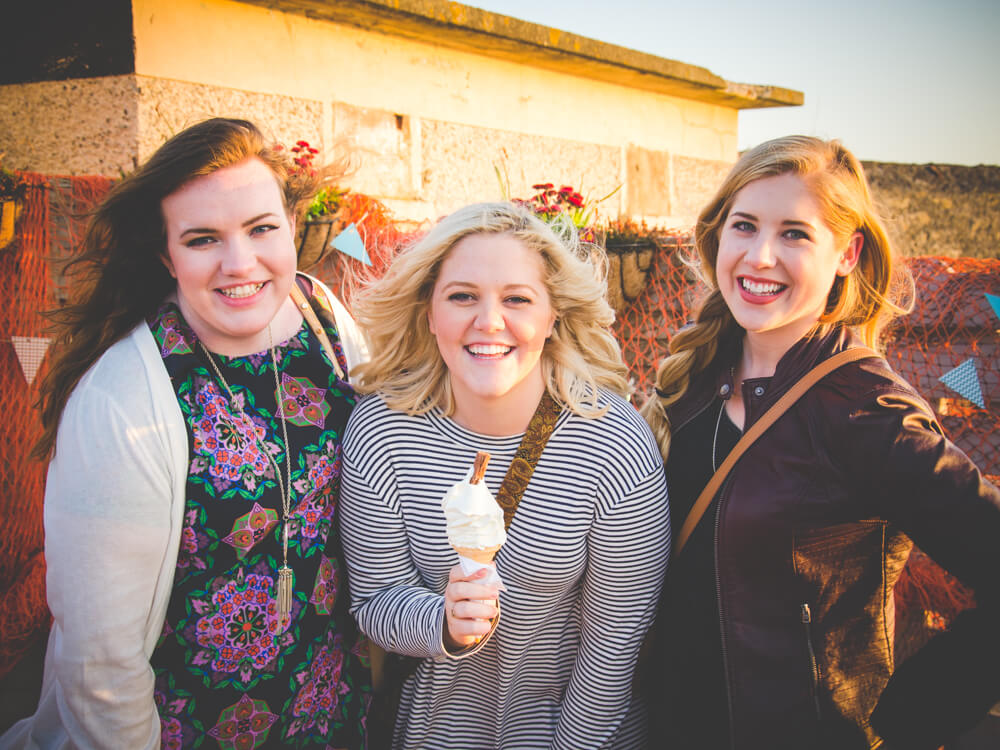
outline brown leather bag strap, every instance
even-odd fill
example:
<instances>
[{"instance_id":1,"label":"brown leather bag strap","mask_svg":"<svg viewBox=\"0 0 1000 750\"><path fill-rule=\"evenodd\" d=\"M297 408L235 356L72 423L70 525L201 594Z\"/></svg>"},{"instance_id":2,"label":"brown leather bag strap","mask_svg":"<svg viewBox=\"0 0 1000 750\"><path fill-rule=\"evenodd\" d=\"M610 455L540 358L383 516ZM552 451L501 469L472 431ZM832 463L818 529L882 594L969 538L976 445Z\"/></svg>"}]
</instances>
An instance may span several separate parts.
<instances>
[{"instance_id":1,"label":"brown leather bag strap","mask_svg":"<svg viewBox=\"0 0 1000 750\"><path fill-rule=\"evenodd\" d=\"M327 334L311 305L296 281L291 286L290 296L312 331L317 337L331 362L335 372L340 380L346 381L345 375L338 362L335 352Z\"/></svg>"},{"instance_id":2,"label":"brown leather bag strap","mask_svg":"<svg viewBox=\"0 0 1000 750\"><path fill-rule=\"evenodd\" d=\"M559 406L546 390L531 420L514 457L506 473L496 498L504 513L505 528L509 529L521 498L529 483L535 467L556 424L561 410Z\"/></svg>"},{"instance_id":3,"label":"brown leather bag strap","mask_svg":"<svg viewBox=\"0 0 1000 750\"><path fill-rule=\"evenodd\" d=\"M745 432L712 477L699 496L684 522L673 546L672 557L678 556L724 481L743 453L790 407L813 385L834 370L849 362L879 356L875 351L862 347L842 351L821 363L808 372L797 382Z\"/></svg>"}]
</instances>

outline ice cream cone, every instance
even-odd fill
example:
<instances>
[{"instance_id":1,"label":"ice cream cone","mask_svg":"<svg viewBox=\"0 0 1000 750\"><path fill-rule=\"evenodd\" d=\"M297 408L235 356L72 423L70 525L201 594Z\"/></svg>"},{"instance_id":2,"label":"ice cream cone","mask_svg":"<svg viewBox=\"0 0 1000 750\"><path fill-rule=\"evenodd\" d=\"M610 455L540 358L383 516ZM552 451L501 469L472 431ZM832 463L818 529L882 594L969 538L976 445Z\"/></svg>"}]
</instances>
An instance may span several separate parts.
<instances>
[{"instance_id":1,"label":"ice cream cone","mask_svg":"<svg viewBox=\"0 0 1000 750\"><path fill-rule=\"evenodd\" d=\"M487 565L493 562L495 556L501 545L496 545L484 549L460 547L453 547L459 555L465 557L483 565Z\"/></svg>"}]
</instances>

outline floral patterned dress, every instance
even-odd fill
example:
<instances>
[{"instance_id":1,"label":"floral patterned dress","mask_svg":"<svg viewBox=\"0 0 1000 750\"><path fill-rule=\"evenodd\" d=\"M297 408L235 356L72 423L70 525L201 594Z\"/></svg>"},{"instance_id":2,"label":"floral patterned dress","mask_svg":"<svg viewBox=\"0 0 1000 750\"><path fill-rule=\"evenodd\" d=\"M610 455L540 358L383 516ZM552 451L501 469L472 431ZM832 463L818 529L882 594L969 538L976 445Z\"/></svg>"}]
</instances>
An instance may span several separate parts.
<instances>
[{"instance_id":1,"label":"floral patterned dress","mask_svg":"<svg viewBox=\"0 0 1000 750\"><path fill-rule=\"evenodd\" d=\"M288 562L294 573L291 620L280 625L275 602L277 571L282 564L282 501L279 483L287 482L284 439L277 409L277 391L269 352L233 358L212 355L234 393L235 407L175 304L167 302L150 322L188 427L190 456L184 524L173 589L161 638L151 659L155 675L155 699L161 720L163 748L198 747L240 750L262 747L363 748L365 716L371 693L367 646L350 616L335 516L339 487L341 436L355 398L350 386L336 377L317 338L303 325L295 336L275 346L291 457L291 491ZM345 367L335 330L327 326L341 365ZM278 478L263 448L281 470Z\"/></svg>"}]
</instances>

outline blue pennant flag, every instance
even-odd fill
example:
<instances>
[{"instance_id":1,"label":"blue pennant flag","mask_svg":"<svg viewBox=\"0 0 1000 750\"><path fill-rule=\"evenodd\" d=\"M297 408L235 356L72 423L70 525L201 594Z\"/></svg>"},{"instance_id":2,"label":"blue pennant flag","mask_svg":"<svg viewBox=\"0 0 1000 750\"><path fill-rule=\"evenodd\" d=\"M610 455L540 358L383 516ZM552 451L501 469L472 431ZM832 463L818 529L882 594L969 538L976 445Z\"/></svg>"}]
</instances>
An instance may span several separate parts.
<instances>
[{"instance_id":1,"label":"blue pennant flag","mask_svg":"<svg viewBox=\"0 0 1000 750\"><path fill-rule=\"evenodd\" d=\"M360 261L369 266L373 265L372 264L363 242L354 223L351 223L333 239L331 243L332 247L347 255Z\"/></svg>"},{"instance_id":2,"label":"blue pennant flag","mask_svg":"<svg viewBox=\"0 0 1000 750\"><path fill-rule=\"evenodd\" d=\"M985 409L985 404L975 366L975 358L970 358L957 367L942 375L939 380L966 399L980 407Z\"/></svg>"},{"instance_id":3,"label":"blue pennant flag","mask_svg":"<svg viewBox=\"0 0 1000 750\"><path fill-rule=\"evenodd\" d=\"M986 293L985 295L993 310L999 319L1000 317L1000 296L990 294Z\"/></svg>"}]
</instances>

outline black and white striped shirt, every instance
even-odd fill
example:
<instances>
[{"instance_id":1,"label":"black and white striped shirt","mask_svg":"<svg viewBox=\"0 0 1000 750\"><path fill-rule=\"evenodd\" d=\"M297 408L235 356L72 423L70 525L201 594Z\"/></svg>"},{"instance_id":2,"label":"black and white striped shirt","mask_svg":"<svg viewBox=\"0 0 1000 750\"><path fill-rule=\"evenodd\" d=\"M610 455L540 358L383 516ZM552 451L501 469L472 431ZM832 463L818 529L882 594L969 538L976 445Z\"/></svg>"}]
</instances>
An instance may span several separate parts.
<instances>
[{"instance_id":1,"label":"black and white striped shirt","mask_svg":"<svg viewBox=\"0 0 1000 750\"><path fill-rule=\"evenodd\" d=\"M404 687L393 746L405 748L625 748L641 746L639 714L631 705L631 681L640 642L652 619L669 554L670 533L665 481L660 457L650 431L631 405L617 396L603 391L600 400L611 407L604 416L589 420L563 410L495 561L507 591L500 594L501 614L495 633L472 654L457 659L446 654L442 645L443 593L457 557L447 540L441 498L451 485L461 480L479 449L492 454L485 480L494 496L523 436L493 437L470 432L437 411L414 418L388 408L378 396L368 396L355 408L345 436L341 524L353 600L352 609L362 630L386 650L425 658Z\"/></svg>"}]
</instances>

